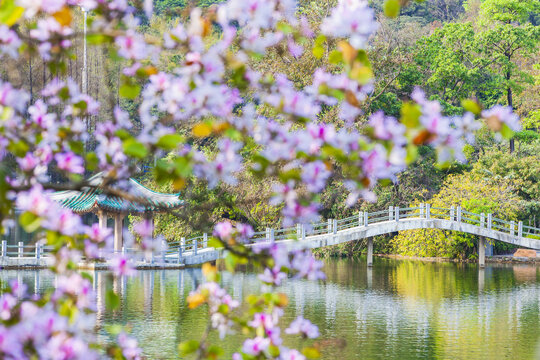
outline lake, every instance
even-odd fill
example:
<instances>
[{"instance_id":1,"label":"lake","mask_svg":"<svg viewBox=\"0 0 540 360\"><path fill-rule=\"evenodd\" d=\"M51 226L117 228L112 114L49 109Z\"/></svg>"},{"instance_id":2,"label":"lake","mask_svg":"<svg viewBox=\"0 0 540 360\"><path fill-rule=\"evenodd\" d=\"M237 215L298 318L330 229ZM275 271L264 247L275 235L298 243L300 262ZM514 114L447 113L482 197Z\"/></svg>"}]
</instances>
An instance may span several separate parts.
<instances>
[{"instance_id":1,"label":"lake","mask_svg":"<svg viewBox=\"0 0 540 360\"><path fill-rule=\"evenodd\" d=\"M326 281L322 283L290 279L279 289L291 298L284 317L286 325L300 314L319 325L322 338L307 343L320 347L324 359L404 359L429 358L452 359L540 359L540 285L538 268L533 265L523 264L516 265L488 264L484 270L479 270L477 264L437 263L376 258L372 269L367 269L365 260L325 260ZM147 359L178 359L176 350L178 342L199 337L206 326L208 317L203 307L193 310L187 308L185 300L190 291L202 281L201 269L184 270L141 271L133 278L112 280L107 272L96 272L94 286L98 295L97 323L100 340L105 342L110 340L104 329L106 325L114 323L129 324ZM54 286L54 276L46 271L12 271L2 270L0 276L1 281L18 278L28 285L30 292L42 292ZM223 273L222 284L236 298L241 298L250 293L259 291L260 285L255 274L244 272L235 274ZM105 288L113 288L121 297L121 307L111 312L104 307ZM223 343L227 350L227 358L242 343L240 335L232 335ZM285 339L286 346L299 346L301 341L293 337Z\"/></svg>"}]
</instances>

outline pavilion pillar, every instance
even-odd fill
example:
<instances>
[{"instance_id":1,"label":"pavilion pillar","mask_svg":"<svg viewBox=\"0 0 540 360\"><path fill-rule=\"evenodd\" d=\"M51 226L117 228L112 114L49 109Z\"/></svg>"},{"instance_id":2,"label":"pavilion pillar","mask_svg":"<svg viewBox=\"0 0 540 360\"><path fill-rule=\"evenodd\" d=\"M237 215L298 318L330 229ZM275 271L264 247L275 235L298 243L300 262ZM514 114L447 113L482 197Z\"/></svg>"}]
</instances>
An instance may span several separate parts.
<instances>
[{"instance_id":1,"label":"pavilion pillar","mask_svg":"<svg viewBox=\"0 0 540 360\"><path fill-rule=\"evenodd\" d=\"M155 230L154 226L155 226L154 216L152 212L146 212L145 215L145 219L151 224L152 228L152 239L156 238L155 237Z\"/></svg>"},{"instance_id":2,"label":"pavilion pillar","mask_svg":"<svg viewBox=\"0 0 540 360\"><path fill-rule=\"evenodd\" d=\"M105 212L100 210L98 213L98 218L99 228L102 229L106 228L107 226L107 217L105 213Z\"/></svg>"},{"instance_id":3,"label":"pavilion pillar","mask_svg":"<svg viewBox=\"0 0 540 360\"><path fill-rule=\"evenodd\" d=\"M116 213L114 219L114 251L119 253L122 249L123 243L123 223L124 215L120 213Z\"/></svg>"}]
</instances>

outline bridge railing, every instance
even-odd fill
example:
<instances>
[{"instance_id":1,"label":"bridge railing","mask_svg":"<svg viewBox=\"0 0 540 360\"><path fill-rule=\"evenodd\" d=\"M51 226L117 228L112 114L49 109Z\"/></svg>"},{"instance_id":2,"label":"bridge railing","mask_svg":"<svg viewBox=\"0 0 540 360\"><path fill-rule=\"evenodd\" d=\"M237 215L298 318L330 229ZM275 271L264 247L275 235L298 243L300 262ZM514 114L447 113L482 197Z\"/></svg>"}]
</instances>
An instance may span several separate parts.
<instances>
[{"instance_id":1,"label":"bridge railing","mask_svg":"<svg viewBox=\"0 0 540 360\"><path fill-rule=\"evenodd\" d=\"M419 204L419 206L401 208L392 206L387 209L373 212L365 212L361 211L357 214L341 219L329 219L308 226L300 225L292 227L277 229L267 229L261 232L256 233L251 242L270 241L278 241L288 239L301 239L310 236L335 233L360 226L368 226L387 221L397 221L416 218L448 220L471 224L476 226L485 227L512 235L540 239L540 229L513 222L495 218L490 214L480 214L467 211L457 207L446 208L438 207L432 207L428 204ZM186 245L184 250L193 252L193 246ZM193 242L192 238L185 243ZM200 245L196 248L200 249Z\"/></svg>"},{"instance_id":2,"label":"bridge railing","mask_svg":"<svg viewBox=\"0 0 540 360\"><path fill-rule=\"evenodd\" d=\"M521 222L508 221L496 218L489 214L480 214L467 211L457 207L446 208L432 207L428 204L419 204L419 206L400 208L391 206L387 209L373 212L367 212L361 211L354 215L340 219L330 219L308 225L298 225L294 227L275 229L268 228L264 231L256 232L250 242L270 242L291 239L304 239L309 236L335 233L357 227L368 226L384 222L418 218L427 219L439 219L466 223L490 229L508 234L512 236L523 237L540 240L540 228L525 225ZM183 238L178 242L169 243L166 247L159 248L152 256L170 261L180 261L186 256L196 255L209 247L208 242L208 233L187 239ZM16 245L8 245L4 239L1 244L0 253L0 258L12 257L40 259L50 254L52 247L40 243L24 245L21 241ZM130 248L120 250L125 253L141 253L140 249Z\"/></svg>"}]
</instances>

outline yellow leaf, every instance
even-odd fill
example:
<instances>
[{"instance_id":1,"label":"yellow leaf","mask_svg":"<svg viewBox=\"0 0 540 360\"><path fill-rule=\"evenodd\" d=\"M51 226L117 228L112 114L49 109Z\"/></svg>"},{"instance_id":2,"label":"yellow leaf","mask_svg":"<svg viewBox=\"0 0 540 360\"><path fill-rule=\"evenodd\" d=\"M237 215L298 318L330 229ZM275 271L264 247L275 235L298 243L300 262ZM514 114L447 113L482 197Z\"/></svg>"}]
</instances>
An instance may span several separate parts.
<instances>
[{"instance_id":1,"label":"yellow leaf","mask_svg":"<svg viewBox=\"0 0 540 360\"><path fill-rule=\"evenodd\" d=\"M212 131L212 127L205 123L200 123L196 125L195 125L192 130L193 135L197 137L206 137L210 135Z\"/></svg>"},{"instance_id":2,"label":"yellow leaf","mask_svg":"<svg viewBox=\"0 0 540 360\"><path fill-rule=\"evenodd\" d=\"M338 47L340 50L346 63L351 64L355 59L357 55L357 50L352 47L347 41L341 41L338 43Z\"/></svg>"},{"instance_id":3,"label":"yellow leaf","mask_svg":"<svg viewBox=\"0 0 540 360\"><path fill-rule=\"evenodd\" d=\"M65 26L70 26L72 21L72 16L70 8L66 6L65 5L62 9L57 12L53 14L53 16L60 25Z\"/></svg>"},{"instance_id":4,"label":"yellow leaf","mask_svg":"<svg viewBox=\"0 0 540 360\"><path fill-rule=\"evenodd\" d=\"M178 178L174 180L172 185L174 190L174 191L178 191L184 188L186 184L186 182L184 178Z\"/></svg>"},{"instance_id":5,"label":"yellow leaf","mask_svg":"<svg viewBox=\"0 0 540 360\"><path fill-rule=\"evenodd\" d=\"M187 298L188 307L189 309L193 309L199 306L204 303L206 299L205 298L202 294L198 293L193 293L195 294L190 294Z\"/></svg>"},{"instance_id":6,"label":"yellow leaf","mask_svg":"<svg viewBox=\"0 0 540 360\"><path fill-rule=\"evenodd\" d=\"M213 126L213 131L216 133L220 133L226 130L230 127L229 123L225 122L221 122L217 123L214 123Z\"/></svg>"},{"instance_id":7,"label":"yellow leaf","mask_svg":"<svg viewBox=\"0 0 540 360\"><path fill-rule=\"evenodd\" d=\"M10 27L16 23L22 16L24 12L24 8L16 5L15 0L0 0L0 24L4 24Z\"/></svg>"},{"instance_id":8,"label":"yellow leaf","mask_svg":"<svg viewBox=\"0 0 540 360\"><path fill-rule=\"evenodd\" d=\"M202 267L202 271L204 276L207 277L216 273L217 272L217 268L209 263L204 263Z\"/></svg>"},{"instance_id":9,"label":"yellow leaf","mask_svg":"<svg viewBox=\"0 0 540 360\"><path fill-rule=\"evenodd\" d=\"M371 69L369 67L362 65L358 62L357 61L354 65L353 69L351 70L350 77L355 80L362 85L366 85L367 84L371 81L373 77L373 73Z\"/></svg>"},{"instance_id":10,"label":"yellow leaf","mask_svg":"<svg viewBox=\"0 0 540 360\"><path fill-rule=\"evenodd\" d=\"M286 307L288 305L289 301L289 300L286 294L282 293L280 293L278 294L279 300L279 304L276 304L281 307Z\"/></svg>"},{"instance_id":11,"label":"yellow leaf","mask_svg":"<svg viewBox=\"0 0 540 360\"><path fill-rule=\"evenodd\" d=\"M152 66L146 66L144 69L145 73L149 76L154 75L158 73L158 69L156 67Z\"/></svg>"}]
</instances>

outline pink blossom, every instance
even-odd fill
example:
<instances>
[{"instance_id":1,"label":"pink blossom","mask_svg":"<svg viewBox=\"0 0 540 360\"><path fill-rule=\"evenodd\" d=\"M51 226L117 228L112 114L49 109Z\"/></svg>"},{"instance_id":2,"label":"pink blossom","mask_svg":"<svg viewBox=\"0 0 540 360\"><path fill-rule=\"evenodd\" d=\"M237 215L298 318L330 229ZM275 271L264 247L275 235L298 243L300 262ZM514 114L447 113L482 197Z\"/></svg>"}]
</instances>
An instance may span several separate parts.
<instances>
[{"instance_id":1,"label":"pink blossom","mask_svg":"<svg viewBox=\"0 0 540 360\"><path fill-rule=\"evenodd\" d=\"M118 47L118 54L123 57L127 59L137 60L141 60L145 59L148 55L150 50L147 45L145 41L143 36L137 33L130 32L125 36L119 36L115 38L115 43Z\"/></svg>"},{"instance_id":2,"label":"pink blossom","mask_svg":"<svg viewBox=\"0 0 540 360\"><path fill-rule=\"evenodd\" d=\"M110 261L110 268L116 276L132 276L136 273L135 269L127 257L123 255L115 255Z\"/></svg>"},{"instance_id":3,"label":"pink blossom","mask_svg":"<svg viewBox=\"0 0 540 360\"><path fill-rule=\"evenodd\" d=\"M314 162L310 162L302 167L302 172L301 177L303 182L307 187L308 191L313 192L319 192L325 187L327 179L330 177L331 173L327 168L327 166L321 161L316 161Z\"/></svg>"},{"instance_id":4,"label":"pink blossom","mask_svg":"<svg viewBox=\"0 0 540 360\"><path fill-rule=\"evenodd\" d=\"M83 229L81 220L80 216L76 215L68 209L62 208L48 214L43 226L51 230L57 231L62 234L70 236L80 233Z\"/></svg>"},{"instance_id":5,"label":"pink blossom","mask_svg":"<svg viewBox=\"0 0 540 360\"><path fill-rule=\"evenodd\" d=\"M279 360L304 360L307 358L295 349L281 348L281 352L279 358Z\"/></svg>"},{"instance_id":6,"label":"pink blossom","mask_svg":"<svg viewBox=\"0 0 540 360\"><path fill-rule=\"evenodd\" d=\"M243 345L242 350L245 354L256 356L266 351L268 348L270 344L270 339L261 337L257 336L259 337L257 337L253 339L246 339Z\"/></svg>"},{"instance_id":7,"label":"pink blossom","mask_svg":"<svg viewBox=\"0 0 540 360\"><path fill-rule=\"evenodd\" d=\"M54 209L54 204L46 195L41 185L35 185L28 191L19 193L16 200L17 207L22 211L27 211L39 216L44 216L48 214L53 207Z\"/></svg>"},{"instance_id":8,"label":"pink blossom","mask_svg":"<svg viewBox=\"0 0 540 360\"><path fill-rule=\"evenodd\" d=\"M493 117L497 119L502 123L507 125L511 130L516 131L520 131L521 127L519 120L519 116L513 112L511 107L498 105L496 105L490 109L482 111L482 118L488 119Z\"/></svg>"},{"instance_id":9,"label":"pink blossom","mask_svg":"<svg viewBox=\"0 0 540 360\"><path fill-rule=\"evenodd\" d=\"M238 233L239 240L242 241L246 242L247 241L254 236L254 230L249 224L239 223L236 225L236 229Z\"/></svg>"},{"instance_id":10,"label":"pink blossom","mask_svg":"<svg viewBox=\"0 0 540 360\"><path fill-rule=\"evenodd\" d=\"M262 282L278 286L281 285L282 281L287 278L287 275L283 272L277 267L273 267L272 269L266 268L265 268L263 273L258 275L258 277Z\"/></svg>"},{"instance_id":11,"label":"pink blossom","mask_svg":"<svg viewBox=\"0 0 540 360\"><path fill-rule=\"evenodd\" d=\"M112 229L104 227L101 227L99 224L95 223L91 226L87 228L86 229L86 233L90 239L91 240L96 243L99 243L106 242L111 238L112 234Z\"/></svg>"},{"instance_id":12,"label":"pink blossom","mask_svg":"<svg viewBox=\"0 0 540 360\"><path fill-rule=\"evenodd\" d=\"M55 159L57 163L58 168L71 173L82 174L84 173L83 159L79 156L71 152L67 152L63 153L59 153L55 155Z\"/></svg>"},{"instance_id":13,"label":"pink blossom","mask_svg":"<svg viewBox=\"0 0 540 360\"><path fill-rule=\"evenodd\" d=\"M319 332L318 327L311 323L309 320L305 319L301 316L298 316L290 325L285 331L285 333L290 334L300 334L308 338L313 339L319 337Z\"/></svg>"},{"instance_id":14,"label":"pink blossom","mask_svg":"<svg viewBox=\"0 0 540 360\"><path fill-rule=\"evenodd\" d=\"M137 340L128 336L128 335L123 332L118 335L117 340L118 344L122 350L122 354L126 360L137 360L141 359L141 355L142 351L138 346Z\"/></svg>"},{"instance_id":15,"label":"pink blossom","mask_svg":"<svg viewBox=\"0 0 540 360\"><path fill-rule=\"evenodd\" d=\"M154 234L154 225L152 220L146 219L136 223L133 227L133 229L137 234L143 238L153 238Z\"/></svg>"},{"instance_id":16,"label":"pink blossom","mask_svg":"<svg viewBox=\"0 0 540 360\"><path fill-rule=\"evenodd\" d=\"M294 269L298 272L296 276L300 278L306 277L309 280L320 280L325 279L325 274L321 270L324 264L320 261L315 259L310 251L306 250L307 251L297 251L294 255L293 259L291 263L293 269Z\"/></svg>"},{"instance_id":17,"label":"pink blossom","mask_svg":"<svg viewBox=\"0 0 540 360\"><path fill-rule=\"evenodd\" d=\"M0 25L0 53L4 53L13 58L16 59L18 58L18 51L22 43L22 42L17 35L16 32L10 29L5 25Z\"/></svg>"},{"instance_id":18,"label":"pink blossom","mask_svg":"<svg viewBox=\"0 0 540 360\"><path fill-rule=\"evenodd\" d=\"M224 221L217 224L216 224L214 228L213 235L223 240L226 240L231 238L233 230L232 224L228 221Z\"/></svg>"},{"instance_id":19,"label":"pink blossom","mask_svg":"<svg viewBox=\"0 0 540 360\"><path fill-rule=\"evenodd\" d=\"M378 28L378 24L375 18L374 12L368 5L367 1L363 0L339 0L337 6L332 11L331 15L323 20L321 29L324 34L336 37L348 37L351 45L357 49L362 49L366 47L369 37L376 32Z\"/></svg>"},{"instance_id":20,"label":"pink blossom","mask_svg":"<svg viewBox=\"0 0 540 360\"><path fill-rule=\"evenodd\" d=\"M4 320L9 320L11 317L11 311L17 302L17 300L15 297L8 293L4 294L0 297L0 319Z\"/></svg>"},{"instance_id":21,"label":"pink blossom","mask_svg":"<svg viewBox=\"0 0 540 360\"><path fill-rule=\"evenodd\" d=\"M250 321L249 320L248 325L254 328L262 327L264 329L270 329L274 327L276 325L272 316L272 315L264 313L255 313L253 318L254 319Z\"/></svg>"}]
</instances>

